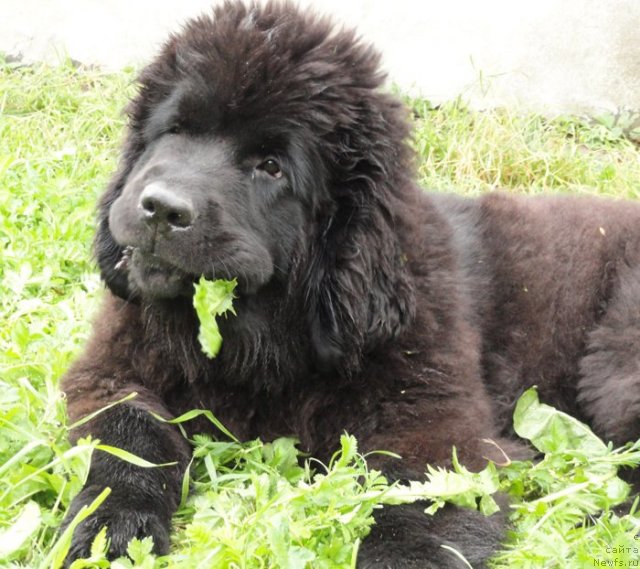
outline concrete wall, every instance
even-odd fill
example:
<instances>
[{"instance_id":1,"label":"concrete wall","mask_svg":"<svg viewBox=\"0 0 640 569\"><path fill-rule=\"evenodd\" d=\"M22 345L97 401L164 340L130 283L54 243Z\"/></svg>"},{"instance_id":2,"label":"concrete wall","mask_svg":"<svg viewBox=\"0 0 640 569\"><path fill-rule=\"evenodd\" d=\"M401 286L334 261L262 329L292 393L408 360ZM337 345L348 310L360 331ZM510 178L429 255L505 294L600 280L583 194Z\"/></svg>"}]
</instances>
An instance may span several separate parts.
<instances>
[{"instance_id":1,"label":"concrete wall","mask_svg":"<svg viewBox=\"0 0 640 569\"><path fill-rule=\"evenodd\" d=\"M640 109L640 0L298 0L323 12L334 14L337 20L356 27L383 51L387 68L393 81L436 102L462 95L475 106L517 105L550 113L614 111L621 108ZM149 58L168 30L173 30L186 18L209 8L213 0L0 0L0 51L29 60L46 59L55 60L65 53L78 61L115 68L128 64L139 64Z\"/></svg>"}]
</instances>

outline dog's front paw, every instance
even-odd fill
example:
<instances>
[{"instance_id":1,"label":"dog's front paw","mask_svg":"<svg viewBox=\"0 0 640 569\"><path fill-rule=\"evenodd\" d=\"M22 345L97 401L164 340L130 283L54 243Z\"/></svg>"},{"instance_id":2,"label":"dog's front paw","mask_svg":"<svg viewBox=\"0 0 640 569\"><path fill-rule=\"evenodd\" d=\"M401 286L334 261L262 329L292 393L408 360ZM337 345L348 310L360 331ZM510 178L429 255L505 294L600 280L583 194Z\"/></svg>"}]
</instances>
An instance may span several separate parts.
<instances>
[{"instance_id":1,"label":"dog's front paw","mask_svg":"<svg viewBox=\"0 0 640 569\"><path fill-rule=\"evenodd\" d=\"M170 519L163 510L156 505L130 493L113 491L93 514L83 521L75 528L70 548L65 561L65 567L69 567L74 560L88 557L95 537L105 525L109 542L108 558L113 559L125 555L131 538L139 538L152 537L154 543L153 552L159 554L167 553L169 548ZM73 501L63 524L63 530L83 506L91 503L102 489L90 486L83 490Z\"/></svg>"}]
</instances>

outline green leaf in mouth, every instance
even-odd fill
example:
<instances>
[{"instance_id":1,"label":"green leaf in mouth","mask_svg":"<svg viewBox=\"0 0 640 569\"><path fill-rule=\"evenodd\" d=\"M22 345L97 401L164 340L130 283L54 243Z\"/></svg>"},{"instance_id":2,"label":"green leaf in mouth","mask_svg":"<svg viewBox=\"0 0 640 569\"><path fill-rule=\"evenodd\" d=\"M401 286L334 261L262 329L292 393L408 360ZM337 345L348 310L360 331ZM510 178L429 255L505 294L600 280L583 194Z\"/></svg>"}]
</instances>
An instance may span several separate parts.
<instances>
[{"instance_id":1,"label":"green leaf in mouth","mask_svg":"<svg viewBox=\"0 0 640 569\"><path fill-rule=\"evenodd\" d=\"M230 312L236 316L233 306L234 290L237 285L236 278L230 281L221 279L211 281L201 277L198 283L194 283L195 291L193 302L200 324L198 339L205 354L210 358L215 358L221 349L222 339L216 317Z\"/></svg>"}]
</instances>

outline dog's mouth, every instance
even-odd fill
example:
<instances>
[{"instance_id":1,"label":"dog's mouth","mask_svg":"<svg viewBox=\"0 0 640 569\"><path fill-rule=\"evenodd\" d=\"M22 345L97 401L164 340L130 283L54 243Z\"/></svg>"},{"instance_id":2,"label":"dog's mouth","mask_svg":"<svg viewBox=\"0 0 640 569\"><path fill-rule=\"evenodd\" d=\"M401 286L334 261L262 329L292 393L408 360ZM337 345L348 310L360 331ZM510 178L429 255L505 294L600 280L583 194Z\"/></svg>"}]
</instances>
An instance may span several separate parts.
<instances>
[{"instance_id":1,"label":"dog's mouth","mask_svg":"<svg viewBox=\"0 0 640 569\"><path fill-rule=\"evenodd\" d=\"M262 273L257 271L253 275L242 269L242 263L232 257L210 262L210 271L188 271L154 252L136 246L126 246L122 251L121 257L115 265L115 270L126 276L130 290L135 296L152 301L157 300L168 300L180 297L192 298L194 291L194 284L203 276L209 280L221 279L228 280L237 279L236 294L249 295L253 294L266 283L272 273ZM241 260L246 264L246 258Z\"/></svg>"},{"instance_id":2,"label":"dog's mouth","mask_svg":"<svg viewBox=\"0 0 640 569\"><path fill-rule=\"evenodd\" d=\"M193 292L193 285L196 277L185 272L154 254L143 252L140 248L129 247L124 248L122 256L115 268L128 274L130 286L144 297L150 299L169 299L184 296L191 296Z\"/></svg>"}]
</instances>

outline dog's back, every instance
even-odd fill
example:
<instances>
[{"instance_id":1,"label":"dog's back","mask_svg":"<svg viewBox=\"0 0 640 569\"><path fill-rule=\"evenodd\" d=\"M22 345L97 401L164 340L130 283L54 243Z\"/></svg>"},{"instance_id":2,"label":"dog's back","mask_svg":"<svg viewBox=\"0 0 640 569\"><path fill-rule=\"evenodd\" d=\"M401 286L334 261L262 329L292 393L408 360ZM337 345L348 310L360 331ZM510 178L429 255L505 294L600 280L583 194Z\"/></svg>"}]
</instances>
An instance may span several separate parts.
<instances>
[{"instance_id":1,"label":"dog's back","mask_svg":"<svg viewBox=\"0 0 640 569\"><path fill-rule=\"evenodd\" d=\"M469 318L482 329L484 377L493 400L500 413L500 424L508 431L514 402L526 387L537 385L542 397L570 413L591 421L602 437L620 444L640 436L636 418L640 412L640 376L631 372L640 365L640 357L634 349L640 339L640 206L633 202L566 196L524 197L492 192L477 199L432 194L431 198L451 224L460 271L460 281L473 303ZM611 411L612 399L620 403L614 418ZM608 393L606 407L597 404ZM595 373L598 380L589 379Z\"/></svg>"}]
</instances>

